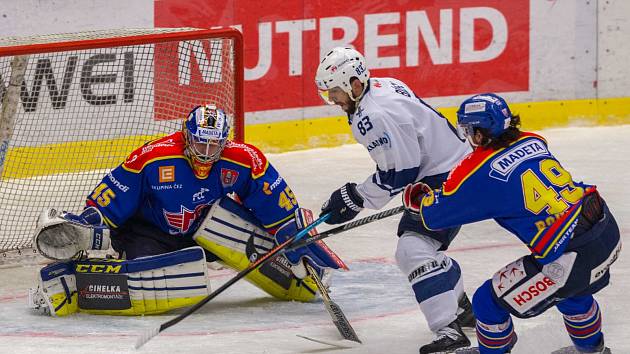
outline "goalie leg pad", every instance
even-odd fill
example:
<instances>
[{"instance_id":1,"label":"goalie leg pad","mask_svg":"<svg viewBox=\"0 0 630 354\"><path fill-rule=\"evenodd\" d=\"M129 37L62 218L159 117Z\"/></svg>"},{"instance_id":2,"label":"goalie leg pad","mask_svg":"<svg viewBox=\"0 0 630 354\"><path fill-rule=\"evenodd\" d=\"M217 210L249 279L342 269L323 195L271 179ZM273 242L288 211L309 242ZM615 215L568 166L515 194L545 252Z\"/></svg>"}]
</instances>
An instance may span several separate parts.
<instances>
[{"instance_id":1,"label":"goalie leg pad","mask_svg":"<svg viewBox=\"0 0 630 354\"><path fill-rule=\"evenodd\" d=\"M41 269L39 273L39 284L37 288L29 290L28 302L28 306L44 314L58 317L69 315L78 311L76 280L74 272L74 265L72 261L60 262L51 264Z\"/></svg>"},{"instance_id":2,"label":"goalie leg pad","mask_svg":"<svg viewBox=\"0 0 630 354\"><path fill-rule=\"evenodd\" d=\"M79 311L94 314L117 315L146 315L163 313L173 309L194 305L210 293L204 252L202 248L196 246L174 252L127 261L95 258L64 263L63 271L58 271L54 268L46 271L48 275L56 271L57 275L46 279L43 270L39 289L53 289L39 292L48 295L48 311L51 315L60 316ZM63 300L68 298L72 301L63 306ZM65 290L64 283L68 284L69 291ZM68 297L68 292L73 296Z\"/></svg>"},{"instance_id":3,"label":"goalie leg pad","mask_svg":"<svg viewBox=\"0 0 630 354\"><path fill-rule=\"evenodd\" d=\"M261 227L255 217L248 211L229 198L223 198L212 206L207 216L193 238L202 247L220 258L222 263L236 271L240 271L248 267L251 262L255 262L259 255L263 254L275 247L274 238ZM279 256L248 274L245 279L269 294L279 299L286 300L309 301L314 300L317 288L310 276L300 280L294 276L289 261L283 256Z\"/></svg>"}]
</instances>

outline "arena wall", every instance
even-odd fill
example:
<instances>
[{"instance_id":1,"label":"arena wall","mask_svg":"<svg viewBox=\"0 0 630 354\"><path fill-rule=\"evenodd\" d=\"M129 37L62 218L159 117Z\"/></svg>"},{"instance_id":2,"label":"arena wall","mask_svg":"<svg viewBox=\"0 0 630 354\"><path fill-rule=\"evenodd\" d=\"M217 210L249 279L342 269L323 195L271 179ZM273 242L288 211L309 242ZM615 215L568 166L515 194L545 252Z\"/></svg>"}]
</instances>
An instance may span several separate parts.
<instances>
[{"instance_id":1,"label":"arena wall","mask_svg":"<svg viewBox=\"0 0 630 354\"><path fill-rule=\"evenodd\" d=\"M344 116L339 108L322 105L313 80L319 58L333 46L352 45L365 54L372 76L396 77L408 83L417 94L453 120L457 104L472 93L493 91L509 99L513 111L521 115L525 129L586 125L630 124L630 67L623 61L630 56L630 2L621 0L561 1L520 0L504 1L460 0L387 2L372 0L351 3L314 1L308 2L225 0L134 0L77 0L55 1L27 0L0 0L0 37L127 27L210 27L231 26L242 30L245 40L245 80L246 139L271 152L327 146L353 142Z\"/></svg>"}]
</instances>

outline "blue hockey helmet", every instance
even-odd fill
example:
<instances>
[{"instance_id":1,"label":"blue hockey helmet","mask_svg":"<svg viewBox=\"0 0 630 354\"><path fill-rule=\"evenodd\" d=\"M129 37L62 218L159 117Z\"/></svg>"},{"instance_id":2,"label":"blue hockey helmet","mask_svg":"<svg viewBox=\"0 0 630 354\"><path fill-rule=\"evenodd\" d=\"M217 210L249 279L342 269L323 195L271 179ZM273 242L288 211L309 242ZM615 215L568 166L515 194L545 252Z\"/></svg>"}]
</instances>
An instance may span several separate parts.
<instances>
[{"instance_id":1,"label":"blue hockey helmet","mask_svg":"<svg viewBox=\"0 0 630 354\"><path fill-rule=\"evenodd\" d=\"M505 100L501 97L493 93L483 93L471 97L465 100L460 106L457 112L457 121L459 129L463 132L465 136L470 137L474 136L474 128L481 128L487 130L491 137L496 137L500 135L511 125L512 114Z\"/></svg>"},{"instance_id":2,"label":"blue hockey helmet","mask_svg":"<svg viewBox=\"0 0 630 354\"><path fill-rule=\"evenodd\" d=\"M230 129L230 125L228 117L224 111L211 104L204 105L195 107L189 114L183 124L183 131L186 141L186 150L190 158L195 162L203 164L209 164L219 159L229 136Z\"/></svg>"}]
</instances>

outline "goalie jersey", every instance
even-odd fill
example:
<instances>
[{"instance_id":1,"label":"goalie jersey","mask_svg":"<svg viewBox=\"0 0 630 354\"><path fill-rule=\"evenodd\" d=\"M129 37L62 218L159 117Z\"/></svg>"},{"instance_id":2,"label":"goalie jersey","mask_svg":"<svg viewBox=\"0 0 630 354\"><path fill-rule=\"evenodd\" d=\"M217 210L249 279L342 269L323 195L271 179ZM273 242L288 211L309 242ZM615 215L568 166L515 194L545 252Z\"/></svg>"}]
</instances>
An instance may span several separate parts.
<instances>
[{"instance_id":1,"label":"goalie jersey","mask_svg":"<svg viewBox=\"0 0 630 354\"><path fill-rule=\"evenodd\" d=\"M270 232L294 216L294 211L298 206L297 200L284 180L270 164L260 150L251 145L228 141L219 160L214 163L208 177L204 179L196 178L185 154L185 141L182 132L177 132L148 143L134 151L123 163L107 174L88 197L87 205L97 207L102 214L107 225L112 228L119 227L131 217L140 218L158 227L164 232L174 235L192 235L199 226L208 207L217 200L230 193L235 193L246 208L250 209L265 229Z\"/></svg>"},{"instance_id":2,"label":"goalie jersey","mask_svg":"<svg viewBox=\"0 0 630 354\"><path fill-rule=\"evenodd\" d=\"M550 263L561 255L569 242L579 218L583 196L596 190L594 186L573 181L569 172L565 170L549 151L545 139L533 133L522 133L519 139L504 149L495 150L479 147L462 161L450 174L442 189L431 192L423 197L420 210L423 224L430 229L441 229L493 218L500 225L515 235L528 246L535 258L542 264ZM467 207L470 200L482 203L483 207Z\"/></svg>"},{"instance_id":3,"label":"goalie jersey","mask_svg":"<svg viewBox=\"0 0 630 354\"><path fill-rule=\"evenodd\" d=\"M468 143L459 137L454 127L440 114L416 96L410 88L401 81L391 78L370 78L364 95L357 105L356 112L348 117L353 135L358 142L365 146L376 165L376 172L367 178L357 189L363 198L365 207L378 210L384 206L407 185L420 180L425 177L449 172L463 157L471 151Z\"/></svg>"}]
</instances>

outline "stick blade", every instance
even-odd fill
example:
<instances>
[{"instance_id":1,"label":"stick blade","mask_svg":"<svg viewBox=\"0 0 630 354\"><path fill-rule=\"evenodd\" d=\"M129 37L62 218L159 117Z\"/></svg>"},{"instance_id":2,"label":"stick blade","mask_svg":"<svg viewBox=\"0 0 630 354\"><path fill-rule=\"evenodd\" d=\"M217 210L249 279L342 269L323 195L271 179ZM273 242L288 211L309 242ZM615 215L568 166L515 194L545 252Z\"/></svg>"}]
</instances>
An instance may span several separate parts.
<instances>
[{"instance_id":1,"label":"stick blade","mask_svg":"<svg viewBox=\"0 0 630 354\"><path fill-rule=\"evenodd\" d=\"M296 336L310 341L318 343L323 344L337 348L344 349L354 348L360 346L360 343L343 339L342 340L326 339L317 338L298 334Z\"/></svg>"},{"instance_id":2,"label":"stick blade","mask_svg":"<svg viewBox=\"0 0 630 354\"><path fill-rule=\"evenodd\" d=\"M358 337L355 331L339 306L333 301L329 301L327 308L329 311L333 319L333 322L337 328L339 332L345 340L353 341L358 343L362 343Z\"/></svg>"},{"instance_id":3,"label":"stick blade","mask_svg":"<svg viewBox=\"0 0 630 354\"><path fill-rule=\"evenodd\" d=\"M160 327L155 327L149 329L145 331L138 337L134 346L135 349L137 350L158 334L160 331Z\"/></svg>"}]
</instances>

